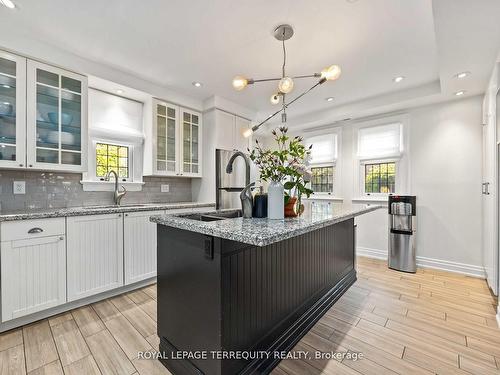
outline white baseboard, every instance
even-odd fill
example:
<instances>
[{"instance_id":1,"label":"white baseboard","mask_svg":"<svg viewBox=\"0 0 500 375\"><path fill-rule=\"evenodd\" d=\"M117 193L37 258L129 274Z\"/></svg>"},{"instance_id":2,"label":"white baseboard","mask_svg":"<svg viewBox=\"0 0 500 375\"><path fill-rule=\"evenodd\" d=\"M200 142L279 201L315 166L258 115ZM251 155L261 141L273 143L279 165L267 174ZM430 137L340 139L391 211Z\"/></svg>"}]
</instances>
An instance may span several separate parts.
<instances>
[{"instance_id":1,"label":"white baseboard","mask_svg":"<svg viewBox=\"0 0 500 375\"><path fill-rule=\"evenodd\" d=\"M486 278L485 274L484 267L480 266L466 264L462 263L443 260L419 256L417 256L417 266L424 268L430 268L463 274L469 276L480 278ZM357 255L372 258L386 260L388 256L387 250L383 250L361 247L356 247Z\"/></svg>"}]
</instances>

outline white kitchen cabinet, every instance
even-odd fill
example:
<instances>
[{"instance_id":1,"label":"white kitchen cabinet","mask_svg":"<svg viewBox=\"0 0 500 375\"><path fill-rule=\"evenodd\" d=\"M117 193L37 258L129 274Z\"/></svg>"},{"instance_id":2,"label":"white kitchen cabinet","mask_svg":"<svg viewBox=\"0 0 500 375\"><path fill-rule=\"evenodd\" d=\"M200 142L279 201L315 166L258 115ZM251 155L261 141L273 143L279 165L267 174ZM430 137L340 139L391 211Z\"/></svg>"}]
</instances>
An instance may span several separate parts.
<instances>
[{"instance_id":1,"label":"white kitchen cabinet","mask_svg":"<svg viewBox=\"0 0 500 375\"><path fill-rule=\"evenodd\" d=\"M24 168L26 163L26 151L25 147L26 131L25 115L26 93L26 59L6 52L0 51L0 166L10 168Z\"/></svg>"},{"instance_id":2,"label":"white kitchen cabinet","mask_svg":"<svg viewBox=\"0 0 500 375\"><path fill-rule=\"evenodd\" d=\"M87 77L28 59L27 68L27 161L28 168L77 172L85 172L87 159Z\"/></svg>"},{"instance_id":3,"label":"white kitchen cabinet","mask_svg":"<svg viewBox=\"0 0 500 375\"><path fill-rule=\"evenodd\" d=\"M126 285L156 276L157 266L156 260L157 236L157 231L156 224L149 221L150 216L165 214L163 211L148 211L146 212L141 212L125 213L124 220L124 277Z\"/></svg>"},{"instance_id":4,"label":"white kitchen cabinet","mask_svg":"<svg viewBox=\"0 0 500 375\"><path fill-rule=\"evenodd\" d=\"M244 152L248 152L247 149L249 146L249 138L245 138L243 135L244 131L250 127L250 121L243 118L221 110L215 110L215 123L211 130L216 133L215 140L215 149L235 150L239 150Z\"/></svg>"},{"instance_id":5,"label":"white kitchen cabinet","mask_svg":"<svg viewBox=\"0 0 500 375\"><path fill-rule=\"evenodd\" d=\"M67 237L67 287L68 301L72 301L119 287L123 285L123 219L122 214L107 214L103 215L96 215L68 217L66 229Z\"/></svg>"},{"instance_id":6,"label":"white kitchen cabinet","mask_svg":"<svg viewBox=\"0 0 500 375\"><path fill-rule=\"evenodd\" d=\"M66 269L65 222L64 218L46 219L1 223L1 285L2 323L7 321L60 305L66 302Z\"/></svg>"},{"instance_id":7,"label":"white kitchen cabinet","mask_svg":"<svg viewBox=\"0 0 500 375\"><path fill-rule=\"evenodd\" d=\"M152 145L146 145L145 150L152 153L153 157L146 154L144 170L145 175L157 175L193 177L202 177L202 162L201 158L202 146L202 122L200 113L187 109L162 101L155 99L153 101L153 108L152 131L147 133L151 133L151 137L146 137L146 142L152 142Z\"/></svg>"},{"instance_id":8,"label":"white kitchen cabinet","mask_svg":"<svg viewBox=\"0 0 500 375\"><path fill-rule=\"evenodd\" d=\"M201 158L202 142L202 122L200 113L188 109L180 108L180 117L182 120L181 133L180 131L181 149L182 161L180 171L181 176L195 177L202 177L202 162Z\"/></svg>"}]
</instances>

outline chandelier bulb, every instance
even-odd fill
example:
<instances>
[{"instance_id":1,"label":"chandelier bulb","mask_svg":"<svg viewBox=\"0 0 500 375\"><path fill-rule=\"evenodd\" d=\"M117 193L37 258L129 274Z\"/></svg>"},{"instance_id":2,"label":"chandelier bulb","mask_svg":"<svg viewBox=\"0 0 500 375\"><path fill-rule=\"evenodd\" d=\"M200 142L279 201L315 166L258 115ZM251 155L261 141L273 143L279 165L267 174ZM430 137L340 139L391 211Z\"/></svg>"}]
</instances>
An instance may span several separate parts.
<instances>
[{"instance_id":1,"label":"chandelier bulb","mask_svg":"<svg viewBox=\"0 0 500 375\"><path fill-rule=\"evenodd\" d=\"M280 94L278 93L273 94L270 98L270 100L271 104L275 105L279 104L280 100Z\"/></svg>"},{"instance_id":2,"label":"chandelier bulb","mask_svg":"<svg viewBox=\"0 0 500 375\"><path fill-rule=\"evenodd\" d=\"M232 82L232 84L234 89L238 91L240 91L242 90L247 86L249 82L247 81L249 80L244 77L240 76L235 76Z\"/></svg>"},{"instance_id":3,"label":"chandelier bulb","mask_svg":"<svg viewBox=\"0 0 500 375\"><path fill-rule=\"evenodd\" d=\"M341 68L337 65L331 65L321 71L321 78L331 81L335 80L339 78L341 74Z\"/></svg>"},{"instance_id":4,"label":"chandelier bulb","mask_svg":"<svg viewBox=\"0 0 500 375\"><path fill-rule=\"evenodd\" d=\"M286 94L290 93L293 89L294 85L294 82L292 78L290 77L283 77L279 82L278 87L280 92Z\"/></svg>"}]
</instances>

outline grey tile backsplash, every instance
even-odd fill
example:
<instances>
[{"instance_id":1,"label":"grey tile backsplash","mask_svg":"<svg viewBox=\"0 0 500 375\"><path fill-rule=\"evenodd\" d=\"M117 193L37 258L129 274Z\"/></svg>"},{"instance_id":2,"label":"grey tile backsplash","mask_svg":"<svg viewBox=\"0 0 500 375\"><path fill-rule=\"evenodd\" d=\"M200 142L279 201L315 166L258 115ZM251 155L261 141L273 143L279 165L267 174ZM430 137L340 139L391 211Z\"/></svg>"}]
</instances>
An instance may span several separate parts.
<instances>
[{"instance_id":1,"label":"grey tile backsplash","mask_svg":"<svg viewBox=\"0 0 500 375\"><path fill-rule=\"evenodd\" d=\"M85 192L80 182L82 178L81 174L53 172L6 170L0 170L0 211L59 208L98 205L106 205L113 204L113 192ZM191 179L170 177L144 177L145 184L140 192L128 192L122 200L122 204L147 203L163 203L188 202L192 201L191 184ZM13 194L13 181L26 181L26 194ZM170 193L161 193L161 184L168 184Z\"/></svg>"}]
</instances>

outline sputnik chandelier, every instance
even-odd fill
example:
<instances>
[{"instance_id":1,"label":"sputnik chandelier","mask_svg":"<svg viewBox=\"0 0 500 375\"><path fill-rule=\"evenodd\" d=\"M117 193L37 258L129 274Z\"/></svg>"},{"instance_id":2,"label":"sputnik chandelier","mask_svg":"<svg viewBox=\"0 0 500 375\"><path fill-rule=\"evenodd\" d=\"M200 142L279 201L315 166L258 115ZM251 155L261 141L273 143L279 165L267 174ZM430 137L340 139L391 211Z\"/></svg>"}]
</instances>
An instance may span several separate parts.
<instances>
[{"instance_id":1,"label":"sputnik chandelier","mask_svg":"<svg viewBox=\"0 0 500 375\"><path fill-rule=\"evenodd\" d=\"M246 78L242 76L236 76L232 83L235 90L239 91L243 90L246 86L259 82L279 81L277 91L270 98L271 104L276 105L281 104L281 108L260 123L245 131L244 136L248 137L265 123L281 112L281 119L284 124L287 120L286 109L292 104L311 91L318 86L328 81L332 81L338 79L341 74L341 68L337 65L332 65L322 70L321 73L315 73L308 75L303 75L290 77L286 75L286 54L285 41L293 37L294 31L290 25L284 24L277 27L274 32L274 36L277 40L282 42L283 52L282 77L278 78L272 78L258 79ZM302 79L305 78L319 78L319 80L311 87L287 103L287 95L291 93L294 87L294 79Z\"/></svg>"}]
</instances>

